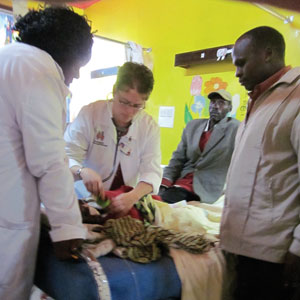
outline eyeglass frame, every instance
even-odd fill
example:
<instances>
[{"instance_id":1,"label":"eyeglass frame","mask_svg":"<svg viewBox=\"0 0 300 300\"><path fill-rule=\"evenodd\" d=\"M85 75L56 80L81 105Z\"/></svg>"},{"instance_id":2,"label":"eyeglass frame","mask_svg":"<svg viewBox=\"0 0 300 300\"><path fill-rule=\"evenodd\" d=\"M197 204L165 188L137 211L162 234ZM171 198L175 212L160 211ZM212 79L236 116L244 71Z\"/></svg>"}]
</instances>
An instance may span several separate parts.
<instances>
[{"instance_id":1,"label":"eyeglass frame","mask_svg":"<svg viewBox=\"0 0 300 300\"><path fill-rule=\"evenodd\" d=\"M126 107L129 107L138 111L140 111L144 109L145 109L146 105L145 101L142 105L141 107L140 104L132 104L129 102L125 102L123 99L122 101L119 97L116 99L114 99L114 101L117 100L118 103Z\"/></svg>"}]
</instances>

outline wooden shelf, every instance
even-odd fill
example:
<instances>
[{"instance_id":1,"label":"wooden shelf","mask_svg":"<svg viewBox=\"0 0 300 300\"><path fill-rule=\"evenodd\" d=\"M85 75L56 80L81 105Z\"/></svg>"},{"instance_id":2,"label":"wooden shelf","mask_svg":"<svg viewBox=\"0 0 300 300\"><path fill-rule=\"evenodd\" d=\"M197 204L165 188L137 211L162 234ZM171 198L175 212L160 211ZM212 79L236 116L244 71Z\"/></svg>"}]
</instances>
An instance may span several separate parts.
<instances>
[{"instance_id":1,"label":"wooden shelf","mask_svg":"<svg viewBox=\"0 0 300 300\"><path fill-rule=\"evenodd\" d=\"M183 67L184 68L188 68L192 66L209 63L216 63L224 61L231 60L231 54L233 46L232 43L231 45L219 46L220 47L211 48L200 50L189 52L177 54L175 56L175 66Z\"/></svg>"}]
</instances>

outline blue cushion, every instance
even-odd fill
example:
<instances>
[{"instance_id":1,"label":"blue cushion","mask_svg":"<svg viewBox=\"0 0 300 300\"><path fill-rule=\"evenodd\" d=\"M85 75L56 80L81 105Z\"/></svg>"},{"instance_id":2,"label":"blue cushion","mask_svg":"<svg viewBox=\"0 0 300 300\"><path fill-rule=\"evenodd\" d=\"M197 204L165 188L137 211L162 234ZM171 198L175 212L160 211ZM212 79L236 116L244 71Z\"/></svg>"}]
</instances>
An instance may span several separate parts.
<instances>
[{"instance_id":1,"label":"blue cushion","mask_svg":"<svg viewBox=\"0 0 300 300\"><path fill-rule=\"evenodd\" d=\"M97 258L105 272L108 279L112 297L112 300L160 300L169 298L176 299L180 298L181 288L181 284L172 258L165 256L158 261L147 264L142 264L119 258L113 255L109 255L103 257ZM54 256L53 251L48 233L42 229L38 256L35 280L35 284L41 289L56 300L99 300L96 284L90 269L86 263L82 261L60 261Z\"/></svg>"}]
</instances>

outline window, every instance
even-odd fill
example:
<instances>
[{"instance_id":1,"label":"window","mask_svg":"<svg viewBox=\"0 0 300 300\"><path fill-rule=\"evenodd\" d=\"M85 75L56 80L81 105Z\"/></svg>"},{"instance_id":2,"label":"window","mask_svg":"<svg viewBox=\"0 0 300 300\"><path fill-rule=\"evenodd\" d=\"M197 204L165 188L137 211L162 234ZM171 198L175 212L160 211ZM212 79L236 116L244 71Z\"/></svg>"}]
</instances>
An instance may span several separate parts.
<instances>
[{"instance_id":1,"label":"window","mask_svg":"<svg viewBox=\"0 0 300 300\"><path fill-rule=\"evenodd\" d=\"M87 65L81 68L80 73L80 79L74 79L70 87L72 94L72 99L68 101L68 122L73 121L82 107L83 106L95 101L109 99L112 97L112 92L113 86L116 80L117 67L123 65L126 60L125 45L122 43L115 42L98 37L94 37L94 42L92 50L92 55L91 59ZM97 78L91 78L92 75Z\"/></svg>"}]
</instances>

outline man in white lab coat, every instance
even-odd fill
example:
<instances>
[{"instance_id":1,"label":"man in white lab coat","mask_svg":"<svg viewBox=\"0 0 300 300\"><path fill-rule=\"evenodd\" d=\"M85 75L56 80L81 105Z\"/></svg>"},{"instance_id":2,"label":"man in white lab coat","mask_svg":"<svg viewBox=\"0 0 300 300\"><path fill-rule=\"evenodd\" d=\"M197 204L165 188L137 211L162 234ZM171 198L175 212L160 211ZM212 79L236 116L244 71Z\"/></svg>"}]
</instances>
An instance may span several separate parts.
<instances>
[{"instance_id":1,"label":"man in white lab coat","mask_svg":"<svg viewBox=\"0 0 300 300\"><path fill-rule=\"evenodd\" d=\"M67 86L79 73L80 67L87 63L90 58L92 42L91 29L84 17L78 15L68 8L47 8L42 10L29 12L16 23L15 27L19 34L18 42L4 47L0 51L0 154L0 256L1 260L0 275L0 299L11 300L29 299L33 278L39 233L40 203L44 204L52 229L50 233L56 255L62 259L69 258L74 250L78 248L85 235L77 202L73 189L73 179L68 167L65 156L63 135L65 119L65 98L69 92Z\"/></svg>"}]
</instances>

